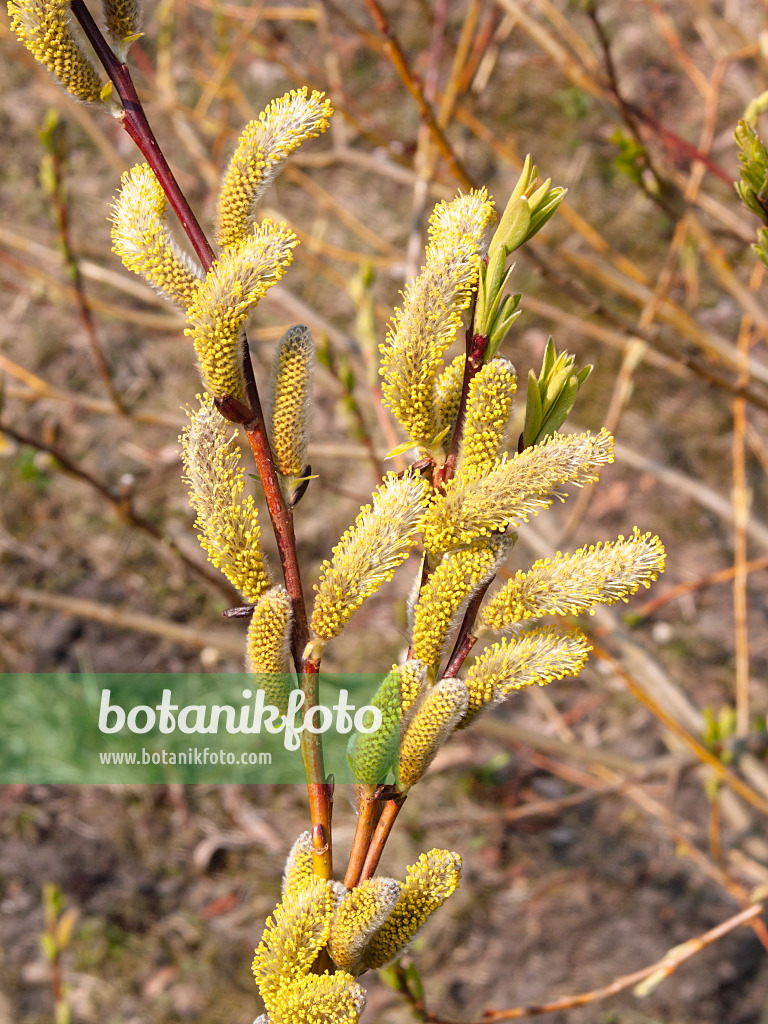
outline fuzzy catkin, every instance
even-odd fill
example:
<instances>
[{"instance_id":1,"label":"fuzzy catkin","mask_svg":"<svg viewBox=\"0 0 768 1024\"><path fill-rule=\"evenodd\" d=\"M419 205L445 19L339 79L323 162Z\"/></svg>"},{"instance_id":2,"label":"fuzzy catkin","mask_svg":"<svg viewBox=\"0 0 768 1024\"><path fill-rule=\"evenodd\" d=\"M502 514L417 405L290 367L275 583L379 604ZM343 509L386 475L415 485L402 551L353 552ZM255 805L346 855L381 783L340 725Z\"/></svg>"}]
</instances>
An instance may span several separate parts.
<instances>
[{"instance_id":1,"label":"fuzzy catkin","mask_svg":"<svg viewBox=\"0 0 768 1024\"><path fill-rule=\"evenodd\" d=\"M7 8L11 23L11 29L36 60L47 68L70 95L84 102L97 102L101 99L102 84L97 71L72 34L69 23L69 0L8 0Z\"/></svg>"}]
</instances>

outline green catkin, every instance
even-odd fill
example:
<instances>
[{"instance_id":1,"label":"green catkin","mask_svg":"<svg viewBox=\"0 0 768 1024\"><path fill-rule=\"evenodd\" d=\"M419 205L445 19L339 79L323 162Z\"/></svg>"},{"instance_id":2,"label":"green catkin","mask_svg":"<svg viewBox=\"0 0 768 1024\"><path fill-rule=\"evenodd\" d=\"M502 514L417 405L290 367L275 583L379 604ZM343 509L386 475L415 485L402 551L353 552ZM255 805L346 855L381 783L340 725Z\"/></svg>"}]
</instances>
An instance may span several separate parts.
<instances>
[{"instance_id":1,"label":"green catkin","mask_svg":"<svg viewBox=\"0 0 768 1024\"><path fill-rule=\"evenodd\" d=\"M371 706L381 711L382 719L380 727L371 732L356 733L351 737L348 749L348 756L354 779L361 784L374 786L383 783L397 755L400 737L400 684L401 676L398 668L394 668L383 680L370 702ZM370 721L365 721L364 725L370 728Z\"/></svg>"}]
</instances>

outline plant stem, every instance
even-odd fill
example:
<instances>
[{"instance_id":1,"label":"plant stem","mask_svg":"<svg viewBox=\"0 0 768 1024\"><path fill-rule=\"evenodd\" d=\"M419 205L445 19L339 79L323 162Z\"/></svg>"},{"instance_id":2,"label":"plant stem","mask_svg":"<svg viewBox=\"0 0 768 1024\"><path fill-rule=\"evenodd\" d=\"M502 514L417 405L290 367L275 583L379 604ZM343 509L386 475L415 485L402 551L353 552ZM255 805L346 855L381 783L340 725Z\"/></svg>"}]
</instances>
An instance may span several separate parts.
<instances>
[{"instance_id":1,"label":"plant stem","mask_svg":"<svg viewBox=\"0 0 768 1024\"><path fill-rule=\"evenodd\" d=\"M215 254L179 186L155 137L144 112L127 66L119 61L97 26L83 0L71 0L71 10L112 82L124 108L120 116L123 127L136 144L154 172L206 272L215 262Z\"/></svg>"},{"instance_id":2,"label":"plant stem","mask_svg":"<svg viewBox=\"0 0 768 1024\"><path fill-rule=\"evenodd\" d=\"M369 792L367 787L361 791L359 802L357 824L344 882L346 888L353 889L359 882L373 834L378 820L379 800L374 795L374 791Z\"/></svg>"},{"instance_id":3,"label":"plant stem","mask_svg":"<svg viewBox=\"0 0 768 1024\"><path fill-rule=\"evenodd\" d=\"M457 158L438 123L431 106L425 96L424 91L409 69L403 50L380 5L376 0L366 0L367 5L376 26L384 40L384 49L404 84L417 104L421 118L430 130L436 145L456 180L466 189L472 188L473 184L469 176Z\"/></svg>"},{"instance_id":4,"label":"plant stem","mask_svg":"<svg viewBox=\"0 0 768 1024\"><path fill-rule=\"evenodd\" d=\"M387 841L402 806L406 799L406 794L397 794L387 801L373 835L365 860L360 877L360 881L371 878L375 872Z\"/></svg>"},{"instance_id":5,"label":"plant stem","mask_svg":"<svg viewBox=\"0 0 768 1024\"><path fill-rule=\"evenodd\" d=\"M304 653L308 638L308 629L291 512L282 493L267 432L246 337L244 346L243 363L251 418L244 426L262 483L279 552L287 591L293 604L292 652L295 665L301 679L307 710L318 704L318 662L305 662ZM83 0L71 0L71 10L100 60L122 103L121 123L147 160L178 218L205 271L209 271L216 259L215 253L179 186L147 120L127 66L120 62L93 19ZM325 878L331 878L331 803L330 788L325 779L321 736L306 731L302 732L302 754L307 775L312 825L315 873Z\"/></svg>"}]
</instances>

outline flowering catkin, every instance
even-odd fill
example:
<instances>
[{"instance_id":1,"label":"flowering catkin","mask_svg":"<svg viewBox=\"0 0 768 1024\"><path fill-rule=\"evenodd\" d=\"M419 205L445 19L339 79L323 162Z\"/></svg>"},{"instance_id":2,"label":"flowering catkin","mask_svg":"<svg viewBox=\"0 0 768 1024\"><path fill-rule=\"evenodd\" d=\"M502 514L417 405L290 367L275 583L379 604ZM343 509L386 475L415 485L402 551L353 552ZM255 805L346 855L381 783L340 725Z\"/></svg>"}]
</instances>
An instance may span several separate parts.
<instances>
[{"instance_id":1,"label":"flowering catkin","mask_svg":"<svg viewBox=\"0 0 768 1024\"><path fill-rule=\"evenodd\" d=\"M86 102L95 102L101 99L102 84L97 71L72 35L68 18L69 0L8 0L7 8L11 23L11 29L36 60L48 69L71 96Z\"/></svg>"},{"instance_id":2,"label":"flowering catkin","mask_svg":"<svg viewBox=\"0 0 768 1024\"><path fill-rule=\"evenodd\" d=\"M562 497L561 487L569 482L579 486L596 479L598 468L613 460L613 438L604 428L596 435L589 434L571 435L556 434L510 458L503 457L488 471L478 476L459 473L447 483L444 493L436 495L424 517L422 530L427 550L436 555L526 520L549 506L556 497Z\"/></svg>"},{"instance_id":3,"label":"flowering catkin","mask_svg":"<svg viewBox=\"0 0 768 1024\"><path fill-rule=\"evenodd\" d=\"M190 502L197 515L195 526L200 532L199 539L210 560L250 602L255 602L271 585L259 544L260 536L256 506L251 495L243 499L244 472L240 462L240 452L229 433L229 427L213 406L208 394L198 397L201 406L195 413L188 409L189 424L180 437L182 458L186 481L190 487Z\"/></svg>"},{"instance_id":4,"label":"flowering catkin","mask_svg":"<svg viewBox=\"0 0 768 1024\"><path fill-rule=\"evenodd\" d=\"M411 644L414 656L428 666L433 666L439 660L443 646L460 611L469 597L495 574L509 546L501 537L482 538L470 546L445 554L422 588L414 609L414 618Z\"/></svg>"},{"instance_id":5,"label":"flowering catkin","mask_svg":"<svg viewBox=\"0 0 768 1024\"><path fill-rule=\"evenodd\" d=\"M543 685L553 680L578 674L586 662L591 646L581 631L545 627L531 630L511 639L505 638L489 647L473 664L466 675L465 682L469 695L468 705L460 727L465 728L483 708L501 701L513 691L534 684Z\"/></svg>"},{"instance_id":6,"label":"flowering catkin","mask_svg":"<svg viewBox=\"0 0 768 1024\"><path fill-rule=\"evenodd\" d=\"M386 342L382 346L382 392L385 404L390 408L412 441L429 450L438 432L438 422L435 409L434 382L446 350L453 340L461 323L462 312L469 307L479 272L479 256L484 232L493 215L493 207L484 188L460 196L452 202L438 204L431 218L425 266L419 276L405 290L402 307L396 311Z\"/></svg>"},{"instance_id":7,"label":"flowering catkin","mask_svg":"<svg viewBox=\"0 0 768 1024\"><path fill-rule=\"evenodd\" d=\"M453 732L466 713L469 701L469 693L464 683L460 679L446 678L426 692L415 708L407 724L401 740L398 778L400 791L405 792L421 778L442 746Z\"/></svg>"},{"instance_id":8,"label":"flowering catkin","mask_svg":"<svg viewBox=\"0 0 768 1024\"><path fill-rule=\"evenodd\" d=\"M413 543L413 536L420 524L429 487L426 481L412 472L399 477L391 473L374 493L372 504L362 509L354 525L347 530L333 551L333 557L323 565L310 624L320 645L338 634L361 604L383 584L391 579L397 566L405 559Z\"/></svg>"},{"instance_id":9,"label":"flowering catkin","mask_svg":"<svg viewBox=\"0 0 768 1024\"><path fill-rule=\"evenodd\" d=\"M102 8L109 36L116 54L121 61L125 61L130 44L140 32L142 17L141 6L137 0L102 0Z\"/></svg>"},{"instance_id":10,"label":"flowering catkin","mask_svg":"<svg viewBox=\"0 0 768 1024\"><path fill-rule=\"evenodd\" d=\"M367 947L363 955L364 966L368 969L376 969L385 966L406 952L428 917L444 903L458 886L461 872L461 859L458 854L444 850L433 849L428 854L421 854L417 863L408 867L406 880L403 886L401 895L394 909Z\"/></svg>"},{"instance_id":11,"label":"flowering catkin","mask_svg":"<svg viewBox=\"0 0 768 1024\"><path fill-rule=\"evenodd\" d=\"M497 358L486 363L472 379L469 385L461 445L455 471L468 476L480 475L493 467L497 459L506 433L516 387L516 373L511 363L505 359Z\"/></svg>"},{"instance_id":12,"label":"flowering catkin","mask_svg":"<svg viewBox=\"0 0 768 1024\"><path fill-rule=\"evenodd\" d=\"M331 956L337 966L353 975L359 974L365 967L364 956L366 946L387 919L400 899L404 886L393 878L377 877L363 881L343 898L334 915L331 926L328 948Z\"/></svg>"},{"instance_id":13,"label":"flowering catkin","mask_svg":"<svg viewBox=\"0 0 768 1024\"><path fill-rule=\"evenodd\" d=\"M636 526L631 537L584 547L572 553L559 553L552 559L547 558L536 561L528 572L518 571L482 611L482 622L495 630L511 628L523 620L549 614L579 614L593 611L596 604L612 604L636 592L641 585L648 588L664 568L664 549L659 538L648 533L642 536Z\"/></svg>"},{"instance_id":14,"label":"flowering catkin","mask_svg":"<svg viewBox=\"0 0 768 1024\"><path fill-rule=\"evenodd\" d=\"M270 287L279 281L292 259L292 250L298 241L289 229L266 220L255 228L253 234L243 238L222 253L198 288L188 310L188 326L184 332L192 337L203 381L212 394L219 398L229 396L242 401L245 396L245 382L243 372L243 333L249 314Z\"/></svg>"},{"instance_id":15,"label":"flowering catkin","mask_svg":"<svg viewBox=\"0 0 768 1024\"><path fill-rule=\"evenodd\" d=\"M147 164L138 164L122 175L120 190L115 200L111 219L113 250L121 259L126 268L140 275L168 298L187 309L204 275L201 268L179 246L170 232L166 216L168 201L153 172Z\"/></svg>"},{"instance_id":16,"label":"flowering catkin","mask_svg":"<svg viewBox=\"0 0 768 1024\"><path fill-rule=\"evenodd\" d=\"M316 137L326 129L333 111L329 101L318 91L309 95L306 87L291 92L271 102L265 110L243 130L224 176L217 206L217 241L223 248L239 241L248 234L259 199L270 184L286 159L304 140Z\"/></svg>"},{"instance_id":17,"label":"flowering catkin","mask_svg":"<svg viewBox=\"0 0 768 1024\"><path fill-rule=\"evenodd\" d=\"M313 373L315 361L315 348L311 333L307 327L299 324L289 328L278 344L272 370L270 412L270 423L273 452L277 469L282 476L290 478L299 477L306 467L312 397Z\"/></svg>"}]
</instances>

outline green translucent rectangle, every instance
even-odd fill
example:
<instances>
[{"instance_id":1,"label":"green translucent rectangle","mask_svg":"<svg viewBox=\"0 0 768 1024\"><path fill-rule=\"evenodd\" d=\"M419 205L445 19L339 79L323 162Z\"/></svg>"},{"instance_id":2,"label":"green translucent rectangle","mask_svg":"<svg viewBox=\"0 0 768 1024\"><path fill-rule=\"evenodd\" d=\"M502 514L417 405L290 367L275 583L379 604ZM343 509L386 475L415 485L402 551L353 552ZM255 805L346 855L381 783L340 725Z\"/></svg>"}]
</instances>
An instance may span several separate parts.
<instances>
[{"instance_id":1,"label":"green translucent rectangle","mask_svg":"<svg viewBox=\"0 0 768 1024\"><path fill-rule=\"evenodd\" d=\"M0 783L142 784L161 783L303 783L307 781L300 748L301 732L307 727L322 739L325 777L332 774L337 782L352 782L346 748L356 730L375 731L376 717L366 710L383 677L371 674L321 674L317 706L309 712L294 676L263 679L247 674L93 674L0 674ZM282 716L273 703L281 682L289 713Z\"/></svg>"}]
</instances>

